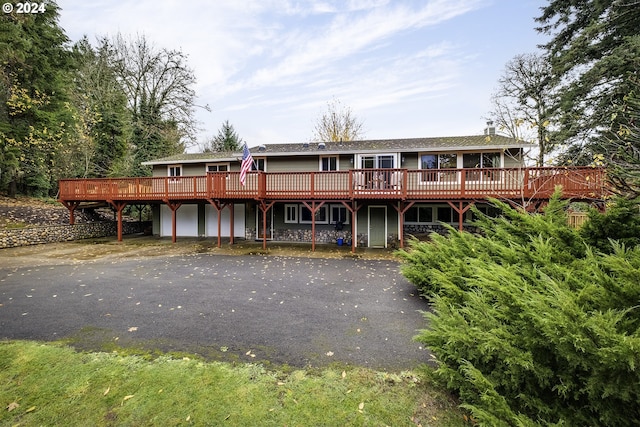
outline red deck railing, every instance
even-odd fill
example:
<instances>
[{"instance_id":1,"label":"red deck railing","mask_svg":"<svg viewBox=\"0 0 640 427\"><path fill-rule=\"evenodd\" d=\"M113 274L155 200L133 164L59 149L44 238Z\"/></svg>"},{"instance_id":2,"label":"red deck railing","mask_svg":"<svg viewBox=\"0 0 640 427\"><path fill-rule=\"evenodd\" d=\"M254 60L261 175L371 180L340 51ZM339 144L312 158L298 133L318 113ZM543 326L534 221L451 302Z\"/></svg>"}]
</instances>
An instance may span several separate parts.
<instances>
[{"instance_id":1,"label":"red deck railing","mask_svg":"<svg viewBox=\"0 0 640 427\"><path fill-rule=\"evenodd\" d=\"M59 181L60 201L146 201L223 199L288 200L352 200L357 199L420 200L480 199L489 197L504 198L549 199L557 185L562 185L564 198L602 199L606 194L604 169L587 167L546 167L542 168L499 168L465 169L414 170L400 169L369 169L322 172L254 172L247 175L245 187L239 183L239 172L216 172L203 176L85 179L67 179Z\"/></svg>"}]
</instances>

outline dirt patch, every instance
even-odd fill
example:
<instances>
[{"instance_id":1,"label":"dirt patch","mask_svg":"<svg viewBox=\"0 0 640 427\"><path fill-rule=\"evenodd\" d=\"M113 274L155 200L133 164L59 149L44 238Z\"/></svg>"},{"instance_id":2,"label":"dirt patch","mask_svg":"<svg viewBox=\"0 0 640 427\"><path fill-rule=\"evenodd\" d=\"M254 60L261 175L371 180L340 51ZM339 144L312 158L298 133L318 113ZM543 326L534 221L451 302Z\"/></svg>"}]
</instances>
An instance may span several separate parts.
<instances>
[{"instance_id":1,"label":"dirt patch","mask_svg":"<svg viewBox=\"0 0 640 427\"><path fill-rule=\"evenodd\" d=\"M12 248L0 249L0 266L11 268L33 266L86 263L100 260L137 259L161 256L179 256L197 254L288 256L334 259L394 259L393 250L359 248L352 254L350 247L320 244L316 245L316 250L312 251L310 243L292 243L268 242L265 250L261 242L241 241L231 245L226 241L217 248L217 239L179 238L175 244L170 239L151 236L125 236L123 243L113 237Z\"/></svg>"},{"instance_id":2,"label":"dirt patch","mask_svg":"<svg viewBox=\"0 0 640 427\"><path fill-rule=\"evenodd\" d=\"M118 241L114 237L4 249L0 249L0 267L15 267L83 263L101 259L126 259L172 255L207 254L299 256L317 258L393 259L393 250L358 248L354 254L349 246L338 246L334 244L317 244L314 252L310 243L292 243L268 242L265 250L261 242L238 240L232 246L226 238L218 248L216 238L180 238L173 244L170 239L151 236L125 236L123 243ZM54 200L42 200L24 197L11 198L0 195L0 228L16 228L69 223L69 214L67 209ZM76 212L76 222L80 223L114 219L109 208Z\"/></svg>"}]
</instances>

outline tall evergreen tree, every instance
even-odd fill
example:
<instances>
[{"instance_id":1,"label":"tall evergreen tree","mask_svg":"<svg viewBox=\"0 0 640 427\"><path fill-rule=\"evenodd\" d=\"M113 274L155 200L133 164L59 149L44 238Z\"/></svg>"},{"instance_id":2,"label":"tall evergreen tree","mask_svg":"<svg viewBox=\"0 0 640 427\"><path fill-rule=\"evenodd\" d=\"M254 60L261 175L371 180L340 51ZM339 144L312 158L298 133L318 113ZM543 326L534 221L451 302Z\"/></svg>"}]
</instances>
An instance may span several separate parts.
<instances>
[{"instance_id":1,"label":"tall evergreen tree","mask_svg":"<svg viewBox=\"0 0 640 427\"><path fill-rule=\"evenodd\" d=\"M556 77L561 83L561 97L559 107L562 113L561 124L562 138L579 144L597 139L609 128L611 118L615 113L616 105L633 90L633 80L638 80L640 67L640 9L636 0L604 0L600 1L580 0L573 1L551 0L536 20L540 25L538 30L552 37L551 41L545 46ZM592 152L599 152L598 147L588 150Z\"/></svg>"},{"instance_id":2,"label":"tall evergreen tree","mask_svg":"<svg viewBox=\"0 0 640 427\"><path fill-rule=\"evenodd\" d=\"M229 123L229 120L226 120L218 132L217 136L213 138L203 150L205 152L215 152L234 151L238 151L244 142L239 136L235 130L232 124Z\"/></svg>"},{"instance_id":3,"label":"tall evergreen tree","mask_svg":"<svg viewBox=\"0 0 640 427\"><path fill-rule=\"evenodd\" d=\"M68 107L69 74L72 64L69 50L65 46L68 40L63 30L58 24L58 7L54 1L46 1L44 13L31 14L3 13L0 17L0 79L2 83L0 117L0 142L2 177L1 182L8 186L11 193L22 191L37 195L45 195L55 188L57 178L61 172L59 163L61 151L68 143L73 119L72 112Z\"/></svg>"},{"instance_id":4,"label":"tall evergreen tree","mask_svg":"<svg viewBox=\"0 0 640 427\"><path fill-rule=\"evenodd\" d=\"M616 105L617 109L612 118L612 126L595 145L601 161L607 163L609 179L613 185L612 189L621 196L632 199L640 197L640 79L633 78L630 82L633 86L633 90Z\"/></svg>"}]
</instances>

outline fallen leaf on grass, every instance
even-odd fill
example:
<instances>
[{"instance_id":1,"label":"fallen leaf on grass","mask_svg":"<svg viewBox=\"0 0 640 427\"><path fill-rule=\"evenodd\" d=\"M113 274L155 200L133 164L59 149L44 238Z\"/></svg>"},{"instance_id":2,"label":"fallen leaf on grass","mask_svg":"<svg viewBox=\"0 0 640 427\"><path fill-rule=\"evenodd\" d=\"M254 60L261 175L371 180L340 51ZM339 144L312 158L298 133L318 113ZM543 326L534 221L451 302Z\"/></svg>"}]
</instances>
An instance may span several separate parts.
<instances>
[{"instance_id":1,"label":"fallen leaf on grass","mask_svg":"<svg viewBox=\"0 0 640 427\"><path fill-rule=\"evenodd\" d=\"M342 374L342 378L345 378L346 376L346 371L343 371Z\"/></svg>"},{"instance_id":2,"label":"fallen leaf on grass","mask_svg":"<svg viewBox=\"0 0 640 427\"><path fill-rule=\"evenodd\" d=\"M10 412L16 409L20 406L17 402L13 402L9 404L6 409L7 409L8 412Z\"/></svg>"},{"instance_id":3,"label":"fallen leaf on grass","mask_svg":"<svg viewBox=\"0 0 640 427\"><path fill-rule=\"evenodd\" d=\"M134 397L134 395L129 395L125 396L122 400L122 404L120 405L124 404L124 402Z\"/></svg>"},{"instance_id":4,"label":"fallen leaf on grass","mask_svg":"<svg viewBox=\"0 0 640 427\"><path fill-rule=\"evenodd\" d=\"M103 396L105 396L109 393L110 389L110 387L108 387L103 394Z\"/></svg>"},{"instance_id":5,"label":"fallen leaf on grass","mask_svg":"<svg viewBox=\"0 0 640 427\"><path fill-rule=\"evenodd\" d=\"M29 408L25 411L25 413L29 413L35 410L36 408L36 406L33 406Z\"/></svg>"}]
</instances>

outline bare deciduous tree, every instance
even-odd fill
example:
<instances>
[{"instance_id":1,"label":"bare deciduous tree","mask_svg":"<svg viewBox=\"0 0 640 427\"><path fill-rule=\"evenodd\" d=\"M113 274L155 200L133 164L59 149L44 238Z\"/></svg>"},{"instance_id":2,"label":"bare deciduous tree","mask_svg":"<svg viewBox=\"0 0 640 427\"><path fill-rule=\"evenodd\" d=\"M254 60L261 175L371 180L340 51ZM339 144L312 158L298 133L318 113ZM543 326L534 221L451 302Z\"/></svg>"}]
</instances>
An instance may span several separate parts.
<instances>
[{"instance_id":1,"label":"bare deciduous tree","mask_svg":"<svg viewBox=\"0 0 640 427\"><path fill-rule=\"evenodd\" d=\"M344 107L340 101L334 98L333 100L327 103L327 109L318 120L314 128L312 140L317 141L352 141L362 139L364 135L363 122L354 115L349 107Z\"/></svg>"},{"instance_id":2,"label":"bare deciduous tree","mask_svg":"<svg viewBox=\"0 0 640 427\"><path fill-rule=\"evenodd\" d=\"M506 64L503 74L499 80L499 88L492 98L493 110L490 114L495 121L498 128L511 137L526 140L534 140L538 145L537 166L543 166L546 157L560 142L554 140L551 125L554 114L555 94L555 88L552 76L550 63L543 56L536 54L522 54L515 57Z\"/></svg>"},{"instance_id":3,"label":"bare deciduous tree","mask_svg":"<svg viewBox=\"0 0 640 427\"><path fill-rule=\"evenodd\" d=\"M195 92L193 88L196 82L195 74L187 65L187 56L178 50L156 49L143 34L133 39L128 39L119 34L113 39L116 71L123 85L128 97L130 108L134 114L146 109L158 114L163 120L177 123L186 137L191 137L195 128L194 109Z\"/></svg>"},{"instance_id":4,"label":"bare deciduous tree","mask_svg":"<svg viewBox=\"0 0 640 427\"><path fill-rule=\"evenodd\" d=\"M113 66L127 96L129 108L133 119L133 140L135 165L154 157L166 156L182 152L185 145L194 143L197 124L194 114L195 104L195 92L193 88L196 82L194 71L187 66L187 56L178 50L157 49L142 35L128 39L119 34L113 40L114 62ZM145 175L151 173L147 168L134 166L133 175Z\"/></svg>"}]
</instances>

